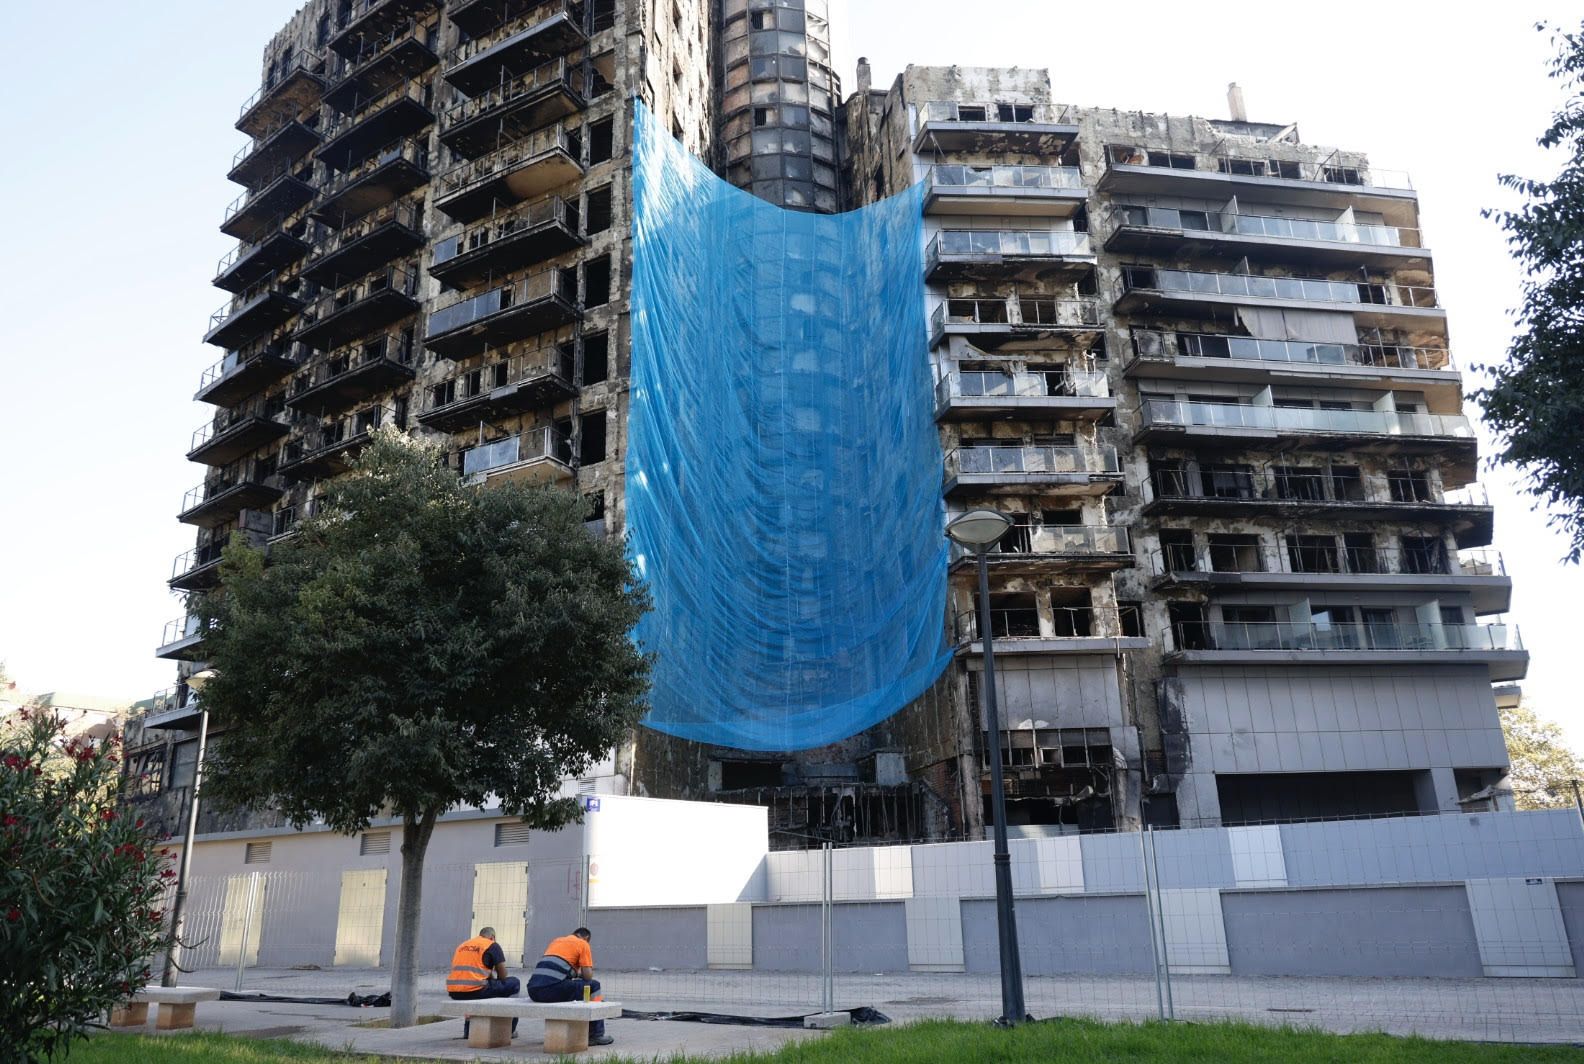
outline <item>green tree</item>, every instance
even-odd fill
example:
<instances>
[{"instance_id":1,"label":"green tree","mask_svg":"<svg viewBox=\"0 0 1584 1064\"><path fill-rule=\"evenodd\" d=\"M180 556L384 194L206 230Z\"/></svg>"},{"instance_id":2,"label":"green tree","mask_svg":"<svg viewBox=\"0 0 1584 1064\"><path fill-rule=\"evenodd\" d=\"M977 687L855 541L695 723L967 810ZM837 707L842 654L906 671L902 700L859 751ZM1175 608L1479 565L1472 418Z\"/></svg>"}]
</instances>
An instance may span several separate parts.
<instances>
[{"instance_id":1,"label":"green tree","mask_svg":"<svg viewBox=\"0 0 1584 1064\"><path fill-rule=\"evenodd\" d=\"M637 723L647 688L648 663L629 636L649 602L619 544L592 536L584 528L587 507L576 494L550 487L504 486L487 490L467 485L445 466L439 450L388 429L378 434L348 475L329 485L314 516L264 554L234 543L222 561L223 592L204 597L200 611L213 626L204 643L214 671L201 696L222 739L205 772L205 794L233 807L276 809L297 827L317 820L350 835L383 815L400 817L402 866L390 1018L396 1027L415 1023L417 950L424 856L438 816L455 807L492 802L538 828L555 829L580 816L575 799L557 797L563 778L582 773Z\"/></svg>"},{"instance_id":2,"label":"green tree","mask_svg":"<svg viewBox=\"0 0 1584 1064\"><path fill-rule=\"evenodd\" d=\"M150 828L118 809L122 780L116 743L63 740L64 725L49 711L23 710L0 727L0 1060L28 1064L60 1055L104 1013L148 980L148 961L162 943L160 899L171 873Z\"/></svg>"},{"instance_id":3,"label":"green tree","mask_svg":"<svg viewBox=\"0 0 1584 1064\"><path fill-rule=\"evenodd\" d=\"M1500 716L1511 764L1510 780L1518 808L1530 809L1563 807L1574 804L1572 782L1584 779L1584 765L1569 746L1562 728L1553 721L1542 719L1529 706L1521 704L1501 709Z\"/></svg>"},{"instance_id":4,"label":"green tree","mask_svg":"<svg viewBox=\"0 0 1584 1064\"><path fill-rule=\"evenodd\" d=\"M1550 182L1503 174L1500 182L1524 199L1516 210L1486 210L1504 228L1512 253L1527 272L1516 334L1503 365L1477 367L1489 375L1489 385L1472 393L1483 408L1484 418L1501 439L1501 457L1523 470L1529 491L1551 507L1550 523L1570 536L1569 560L1577 562L1584 553L1584 374L1579 367L1584 361L1584 110L1579 97L1580 78L1584 76L1584 34L1542 25L1536 28L1549 32L1556 52L1548 73L1562 85L1567 97L1538 142L1543 148L1560 150L1565 157L1559 173Z\"/></svg>"}]
</instances>

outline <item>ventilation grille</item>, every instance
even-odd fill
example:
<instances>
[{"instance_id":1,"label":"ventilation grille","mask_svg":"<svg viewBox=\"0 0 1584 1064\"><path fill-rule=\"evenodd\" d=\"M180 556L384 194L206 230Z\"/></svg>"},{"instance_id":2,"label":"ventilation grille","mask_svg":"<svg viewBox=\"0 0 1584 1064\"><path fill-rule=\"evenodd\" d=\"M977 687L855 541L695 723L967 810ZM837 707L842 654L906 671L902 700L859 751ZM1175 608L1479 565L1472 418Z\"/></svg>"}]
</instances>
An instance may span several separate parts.
<instances>
[{"instance_id":1,"label":"ventilation grille","mask_svg":"<svg viewBox=\"0 0 1584 1064\"><path fill-rule=\"evenodd\" d=\"M360 855L366 856L373 855L384 855L390 853L391 837L391 831L363 833L360 838Z\"/></svg>"},{"instance_id":2,"label":"ventilation grille","mask_svg":"<svg viewBox=\"0 0 1584 1064\"><path fill-rule=\"evenodd\" d=\"M244 864L256 864L267 863L271 860L272 842L246 843L244 859Z\"/></svg>"},{"instance_id":3,"label":"ventilation grille","mask_svg":"<svg viewBox=\"0 0 1584 1064\"><path fill-rule=\"evenodd\" d=\"M495 825L494 845L497 847L528 844L531 830L529 825L519 822L510 822Z\"/></svg>"}]
</instances>

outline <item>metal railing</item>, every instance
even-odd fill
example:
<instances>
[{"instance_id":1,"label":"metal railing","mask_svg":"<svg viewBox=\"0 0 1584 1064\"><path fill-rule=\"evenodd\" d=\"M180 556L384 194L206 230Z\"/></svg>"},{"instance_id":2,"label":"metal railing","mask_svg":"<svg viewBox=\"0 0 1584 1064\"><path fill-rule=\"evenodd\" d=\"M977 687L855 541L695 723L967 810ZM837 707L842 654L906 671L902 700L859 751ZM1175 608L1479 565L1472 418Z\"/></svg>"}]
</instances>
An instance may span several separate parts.
<instances>
[{"instance_id":1,"label":"metal railing","mask_svg":"<svg viewBox=\"0 0 1584 1064\"><path fill-rule=\"evenodd\" d=\"M230 170L234 171L243 161L266 148L290 123L288 123L259 138L251 140L236 151L231 162ZM300 152L298 159L302 158Z\"/></svg>"},{"instance_id":2,"label":"metal railing","mask_svg":"<svg viewBox=\"0 0 1584 1064\"><path fill-rule=\"evenodd\" d=\"M445 410L488 394L495 389L546 376L556 377L571 387L575 376L575 357L572 351L551 346L503 359L477 369L456 374L431 387L424 412L431 413Z\"/></svg>"},{"instance_id":3,"label":"metal railing","mask_svg":"<svg viewBox=\"0 0 1584 1064\"><path fill-rule=\"evenodd\" d=\"M1075 555L1131 555L1132 549L1128 529L1119 526L1055 525L1014 525L988 553L995 555L1048 555L1052 556ZM953 542L951 556L953 560L971 556L972 552Z\"/></svg>"},{"instance_id":4,"label":"metal railing","mask_svg":"<svg viewBox=\"0 0 1584 1064\"><path fill-rule=\"evenodd\" d=\"M386 292L394 292L417 299L421 278L415 270L398 265L386 267L354 283L324 293L300 313L302 325L309 325L323 320L349 307Z\"/></svg>"},{"instance_id":5,"label":"metal railing","mask_svg":"<svg viewBox=\"0 0 1584 1064\"><path fill-rule=\"evenodd\" d=\"M523 97L532 95L550 86L562 85L581 101L585 98L584 66L570 63L563 57L541 63L527 72L477 95L457 102L445 111L441 123L447 127L453 127Z\"/></svg>"},{"instance_id":6,"label":"metal railing","mask_svg":"<svg viewBox=\"0 0 1584 1064\"><path fill-rule=\"evenodd\" d=\"M302 160L291 160L275 168L256 185L245 190L227 206L221 223L222 227L246 210L254 202L263 198L278 185L287 180L294 180L306 184L308 180L296 175L295 171L305 166L311 167L312 163L306 163Z\"/></svg>"},{"instance_id":7,"label":"metal railing","mask_svg":"<svg viewBox=\"0 0 1584 1064\"><path fill-rule=\"evenodd\" d=\"M417 345L411 334L386 334L372 341L362 339L351 345L329 352L307 380L299 380L294 386L291 393L294 398L365 366L386 362L408 367L412 364Z\"/></svg>"},{"instance_id":8,"label":"metal railing","mask_svg":"<svg viewBox=\"0 0 1584 1064\"><path fill-rule=\"evenodd\" d=\"M349 58L338 54L333 56L327 64L326 74L338 84L356 75L360 69L378 59L397 45L410 39L416 41L432 52L436 49L437 40L434 26L421 26L411 23L404 23L377 39L360 38L360 45L356 54Z\"/></svg>"},{"instance_id":9,"label":"metal railing","mask_svg":"<svg viewBox=\"0 0 1584 1064\"><path fill-rule=\"evenodd\" d=\"M171 580L181 576L217 562L221 559L224 550L232 535L228 532L207 543L199 545L177 556L172 565Z\"/></svg>"},{"instance_id":10,"label":"metal railing","mask_svg":"<svg viewBox=\"0 0 1584 1064\"><path fill-rule=\"evenodd\" d=\"M1013 608L991 608L990 615L992 637L998 641L1004 639L1121 638L1126 627L1138 624L1137 610L1100 606L1053 606L1044 617L1037 606ZM957 613L950 625L958 644L978 642L981 628L978 610Z\"/></svg>"},{"instance_id":11,"label":"metal railing","mask_svg":"<svg viewBox=\"0 0 1584 1064\"><path fill-rule=\"evenodd\" d=\"M954 448L944 457L948 474L1069 474L1114 475L1121 474L1116 449L1110 446L1089 447L1009 444L1005 445L971 445Z\"/></svg>"},{"instance_id":12,"label":"metal railing","mask_svg":"<svg viewBox=\"0 0 1584 1064\"><path fill-rule=\"evenodd\" d=\"M185 513L231 490L244 485L262 485L266 479L273 471L272 467L266 472L255 469L250 465L229 475L205 482L187 491L184 495L179 513Z\"/></svg>"},{"instance_id":13,"label":"metal railing","mask_svg":"<svg viewBox=\"0 0 1584 1064\"><path fill-rule=\"evenodd\" d=\"M262 240L253 242L241 241L219 260L216 267L215 277L221 277L233 267L246 258L261 249L269 237ZM269 231L270 236L277 235L277 230L283 230L290 215L282 212L261 226Z\"/></svg>"},{"instance_id":14,"label":"metal railing","mask_svg":"<svg viewBox=\"0 0 1584 1064\"><path fill-rule=\"evenodd\" d=\"M350 169L335 174L325 181L320 190L320 203L327 202L345 190L383 167L400 160L406 160L422 170L428 170L429 158L427 140L405 137L390 142Z\"/></svg>"},{"instance_id":15,"label":"metal railing","mask_svg":"<svg viewBox=\"0 0 1584 1064\"><path fill-rule=\"evenodd\" d=\"M402 225L421 235L424 231L421 205L408 201L396 201L359 216L355 221L340 229L321 223L314 230L317 258L325 258L357 242L376 230L388 224Z\"/></svg>"},{"instance_id":16,"label":"metal railing","mask_svg":"<svg viewBox=\"0 0 1584 1064\"><path fill-rule=\"evenodd\" d=\"M1438 306L1435 288L1374 281L1336 281L1318 278L1281 277L1163 269L1152 267L1124 266L1122 281L1123 291L1148 291L1375 305L1433 309Z\"/></svg>"},{"instance_id":17,"label":"metal railing","mask_svg":"<svg viewBox=\"0 0 1584 1064\"><path fill-rule=\"evenodd\" d=\"M581 140L570 134L564 123L559 122L536 131L531 135L488 154L456 166L439 179L436 198L442 198L515 169L519 165L539 156L547 155L559 149L581 167Z\"/></svg>"},{"instance_id":18,"label":"metal railing","mask_svg":"<svg viewBox=\"0 0 1584 1064\"><path fill-rule=\"evenodd\" d=\"M1152 470L1149 479L1151 499L1291 502L1298 503L1332 502L1377 505L1422 504L1490 506L1484 485L1474 484L1466 488L1438 493L1424 474L1386 473L1387 495L1379 498L1370 498L1356 470L1348 477L1331 472L1238 464L1234 465Z\"/></svg>"},{"instance_id":19,"label":"metal railing","mask_svg":"<svg viewBox=\"0 0 1584 1064\"><path fill-rule=\"evenodd\" d=\"M1317 341L1261 339L1247 336L1201 333L1160 333L1134 329L1133 334L1135 356L1141 359L1170 360L1175 357L1219 358L1315 365L1350 365L1381 369L1432 370L1454 372L1456 367L1447 348L1415 347L1384 343L1338 343Z\"/></svg>"},{"instance_id":20,"label":"metal railing","mask_svg":"<svg viewBox=\"0 0 1584 1064\"><path fill-rule=\"evenodd\" d=\"M237 408L221 409L211 421L205 423L192 433L190 451L196 449L251 419L270 419L283 408L278 397L251 402Z\"/></svg>"},{"instance_id":21,"label":"metal railing","mask_svg":"<svg viewBox=\"0 0 1584 1064\"><path fill-rule=\"evenodd\" d=\"M359 124L372 114L404 100L416 102L426 109L431 107L428 91L423 84L413 81L403 81L395 86L372 96L354 98L347 106L344 112L332 118L323 131L323 139L327 143Z\"/></svg>"},{"instance_id":22,"label":"metal railing","mask_svg":"<svg viewBox=\"0 0 1584 1064\"><path fill-rule=\"evenodd\" d=\"M580 226L577 203L569 203L559 196L552 195L531 202L512 210L508 214L489 217L466 227L457 235L435 244L433 264L437 266L467 253L471 253L514 233L550 224L558 224L575 234Z\"/></svg>"},{"instance_id":23,"label":"metal railing","mask_svg":"<svg viewBox=\"0 0 1584 1064\"><path fill-rule=\"evenodd\" d=\"M205 369L201 374L198 392L205 389L244 368L250 363L262 357L277 357L294 364L302 361L304 357L303 350L299 345L285 341L277 341L241 351L233 350L227 351L224 357Z\"/></svg>"},{"instance_id":24,"label":"metal railing","mask_svg":"<svg viewBox=\"0 0 1584 1064\"><path fill-rule=\"evenodd\" d=\"M1123 165L1145 166L1219 173L1231 175L1275 178L1332 184L1411 191L1414 187L1407 172L1382 169L1362 164L1348 165L1325 162L1308 162L1239 156L1227 153L1156 151L1129 146L1107 145L1106 157L1108 168ZM1187 160L1194 164L1191 168L1175 164Z\"/></svg>"},{"instance_id":25,"label":"metal railing","mask_svg":"<svg viewBox=\"0 0 1584 1064\"><path fill-rule=\"evenodd\" d=\"M571 459L570 441L567 437L549 426L527 431L496 441L467 449L462 454L462 473L468 477L483 477L493 470L540 459L548 459L569 465Z\"/></svg>"},{"instance_id":26,"label":"metal railing","mask_svg":"<svg viewBox=\"0 0 1584 1064\"><path fill-rule=\"evenodd\" d=\"M244 313L257 303L273 294L289 298L297 298L302 284L296 277L282 281L278 271L273 271L233 296L230 300L209 317L209 332L213 331L229 320Z\"/></svg>"},{"instance_id":27,"label":"metal railing","mask_svg":"<svg viewBox=\"0 0 1584 1064\"><path fill-rule=\"evenodd\" d=\"M1255 214L1137 205L1115 205L1106 213L1112 228L1135 227L1185 232L1212 232L1300 241L1344 243L1388 247L1422 248L1420 229L1367 223L1317 220Z\"/></svg>"},{"instance_id":28,"label":"metal railing","mask_svg":"<svg viewBox=\"0 0 1584 1064\"><path fill-rule=\"evenodd\" d=\"M1047 103L964 101L928 101L919 104L918 113L920 122L962 122L1020 124L1026 123L1065 124L1071 109L1066 107L1059 110Z\"/></svg>"},{"instance_id":29,"label":"metal railing","mask_svg":"<svg viewBox=\"0 0 1584 1064\"><path fill-rule=\"evenodd\" d=\"M1003 325L1010 329L1052 327L1091 328L1100 326L1100 308L1096 301L1088 299L1023 296L979 298L950 298L938 304L931 318L932 333L939 334L950 324L988 325Z\"/></svg>"},{"instance_id":30,"label":"metal railing","mask_svg":"<svg viewBox=\"0 0 1584 1064\"><path fill-rule=\"evenodd\" d=\"M318 74L314 67L320 64L321 57L317 53L302 51L295 54L290 65L265 81L241 106L238 113L238 123L280 85L299 72Z\"/></svg>"},{"instance_id":31,"label":"metal railing","mask_svg":"<svg viewBox=\"0 0 1584 1064\"><path fill-rule=\"evenodd\" d=\"M1466 438L1474 438L1472 423L1465 416L1377 410L1335 410L1318 408L1163 400L1149 399L1140 404L1139 411L1141 428L1170 427L1201 427L1258 429L1279 432L1302 432Z\"/></svg>"},{"instance_id":32,"label":"metal railing","mask_svg":"<svg viewBox=\"0 0 1584 1064\"><path fill-rule=\"evenodd\" d=\"M546 0L548 2L508 4L501 28L462 43L452 52L452 70L477 55L516 35L530 31L539 24L563 13L581 30L583 23L582 5L569 0Z\"/></svg>"},{"instance_id":33,"label":"metal railing","mask_svg":"<svg viewBox=\"0 0 1584 1064\"><path fill-rule=\"evenodd\" d=\"M430 316L427 334L432 337L466 327L500 313L545 300L558 298L575 306L577 299L575 270L563 267L551 267L531 274L512 284L463 299L434 311Z\"/></svg>"},{"instance_id":34,"label":"metal railing","mask_svg":"<svg viewBox=\"0 0 1584 1064\"><path fill-rule=\"evenodd\" d=\"M927 179L930 184L945 187L1034 189L1084 189L1084 184L1079 167L1005 164L989 165L940 164L930 167Z\"/></svg>"},{"instance_id":35,"label":"metal railing","mask_svg":"<svg viewBox=\"0 0 1584 1064\"><path fill-rule=\"evenodd\" d=\"M166 646L203 633L207 630L200 617L188 615L165 623L159 646ZM163 708L156 704L156 710Z\"/></svg>"},{"instance_id":36,"label":"metal railing","mask_svg":"<svg viewBox=\"0 0 1584 1064\"><path fill-rule=\"evenodd\" d=\"M1194 573L1342 574L1361 575L1432 575L1462 577L1506 576L1504 559L1495 549L1475 549L1452 552L1438 542L1420 547L1352 546L1333 540L1324 543L1307 536L1301 541L1281 544L1261 543L1209 543L1206 548L1190 548L1187 544L1167 546L1148 553L1152 576L1161 576Z\"/></svg>"},{"instance_id":37,"label":"metal railing","mask_svg":"<svg viewBox=\"0 0 1584 1064\"><path fill-rule=\"evenodd\" d=\"M942 405L957 397L1072 397L1105 398L1109 396L1108 379L1103 372L1068 365L1060 370L1031 371L995 370L963 370L951 372L936 384L937 402Z\"/></svg>"},{"instance_id":38,"label":"metal railing","mask_svg":"<svg viewBox=\"0 0 1584 1064\"><path fill-rule=\"evenodd\" d=\"M927 247L926 259L933 264L943 257L1025 257L1066 255L1085 256L1094 254L1088 232L1072 231L997 230L941 230Z\"/></svg>"},{"instance_id":39,"label":"metal railing","mask_svg":"<svg viewBox=\"0 0 1584 1064\"><path fill-rule=\"evenodd\" d=\"M1524 649L1517 626L1502 624L1428 624L1394 621L1373 623L1273 622L1180 622L1172 626L1173 651L1422 651L1453 650L1488 651L1520 651Z\"/></svg>"}]
</instances>

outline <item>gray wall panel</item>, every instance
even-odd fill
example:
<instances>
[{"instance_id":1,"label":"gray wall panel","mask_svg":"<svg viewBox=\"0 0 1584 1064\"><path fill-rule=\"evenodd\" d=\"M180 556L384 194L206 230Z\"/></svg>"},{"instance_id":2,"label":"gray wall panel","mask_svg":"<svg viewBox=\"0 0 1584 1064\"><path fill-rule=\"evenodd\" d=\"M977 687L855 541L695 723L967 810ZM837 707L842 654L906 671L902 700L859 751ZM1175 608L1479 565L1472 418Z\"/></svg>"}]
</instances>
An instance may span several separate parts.
<instances>
[{"instance_id":1,"label":"gray wall panel","mask_svg":"<svg viewBox=\"0 0 1584 1064\"><path fill-rule=\"evenodd\" d=\"M707 908L699 906L625 909L590 909L588 919L597 969L639 971L652 967L667 969L707 969Z\"/></svg>"},{"instance_id":2,"label":"gray wall panel","mask_svg":"<svg viewBox=\"0 0 1584 1064\"><path fill-rule=\"evenodd\" d=\"M901 902L836 904L832 917L833 936L836 943L836 971L854 973L908 970L905 905ZM753 961L755 970L819 973L820 969L820 906L814 905L756 905L753 910Z\"/></svg>"},{"instance_id":3,"label":"gray wall panel","mask_svg":"<svg viewBox=\"0 0 1584 1064\"><path fill-rule=\"evenodd\" d=\"M1016 911L1023 972L1026 976L1079 973L1084 974L1150 974L1153 970L1148 912L1143 895L1132 896L1019 898ZM994 973L1000 970L995 904L992 900L966 900L962 902L964 966L968 973Z\"/></svg>"},{"instance_id":4,"label":"gray wall panel","mask_svg":"<svg viewBox=\"0 0 1584 1064\"><path fill-rule=\"evenodd\" d=\"M1584 975L1584 882L1556 882L1555 887L1576 971Z\"/></svg>"}]
</instances>

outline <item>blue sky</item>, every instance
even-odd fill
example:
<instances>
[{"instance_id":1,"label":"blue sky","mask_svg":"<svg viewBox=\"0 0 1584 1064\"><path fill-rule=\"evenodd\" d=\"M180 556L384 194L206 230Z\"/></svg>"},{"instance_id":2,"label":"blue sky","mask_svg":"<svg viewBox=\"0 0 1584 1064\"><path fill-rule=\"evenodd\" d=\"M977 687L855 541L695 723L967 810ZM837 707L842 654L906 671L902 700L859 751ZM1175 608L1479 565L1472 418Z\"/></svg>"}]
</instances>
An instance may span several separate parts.
<instances>
[{"instance_id":1,"label":"blue sky","mask_svg":"<svg viewBox=\"0 0 1584 1064\"><path fill-rule=\"evenodd\" d=\"M221 352L200 342L208 317L225 299L208 281L232 242L215 228L238 189L223 178L243 137L232 128L240 105L257 87L262 46L299 4L282 0L169 0L144 6L89 0L67 9L27 4L11 14L13 48L0 72L7 108L0 116L0 184L9 212L0 276L0 445L0 658L23 687L142 697L172 683L173 669L151 657L163 624L181 611L164 586L173 557L192 546L192 531L173 520L183 494L204 472L183 459L191 433L210 413L190 400L200 374ZM858 54L870 58L877 86L888 85L906 63L1048 66L1059 102L1224 117L1226 82L1242 84L1253 120L1297 123L1305 141L1368 151L1385 168L1409 170L1418 189L1456 358L1464 368L1501 356L1521 281L1498 230L1478 212L1502 201L1498 171L1544 176L1556 166L1533 143L1562 94L1544 75L1548 46L1532 25L1542 18L1576 17L1576 8L1555 3L1437 6L1339 2L1318 7L1262 3L1085 5L1015 0L834 0L837 61L849 91ZM1512 614L1535 658L1524 689L1538 709L1584 739L1584 709L1571 668L1584 573L1560 563L1565 547L1504 469L1485 474L1497 510L1496 541L1516 584Z\"/></svg>"}]
</instances>

